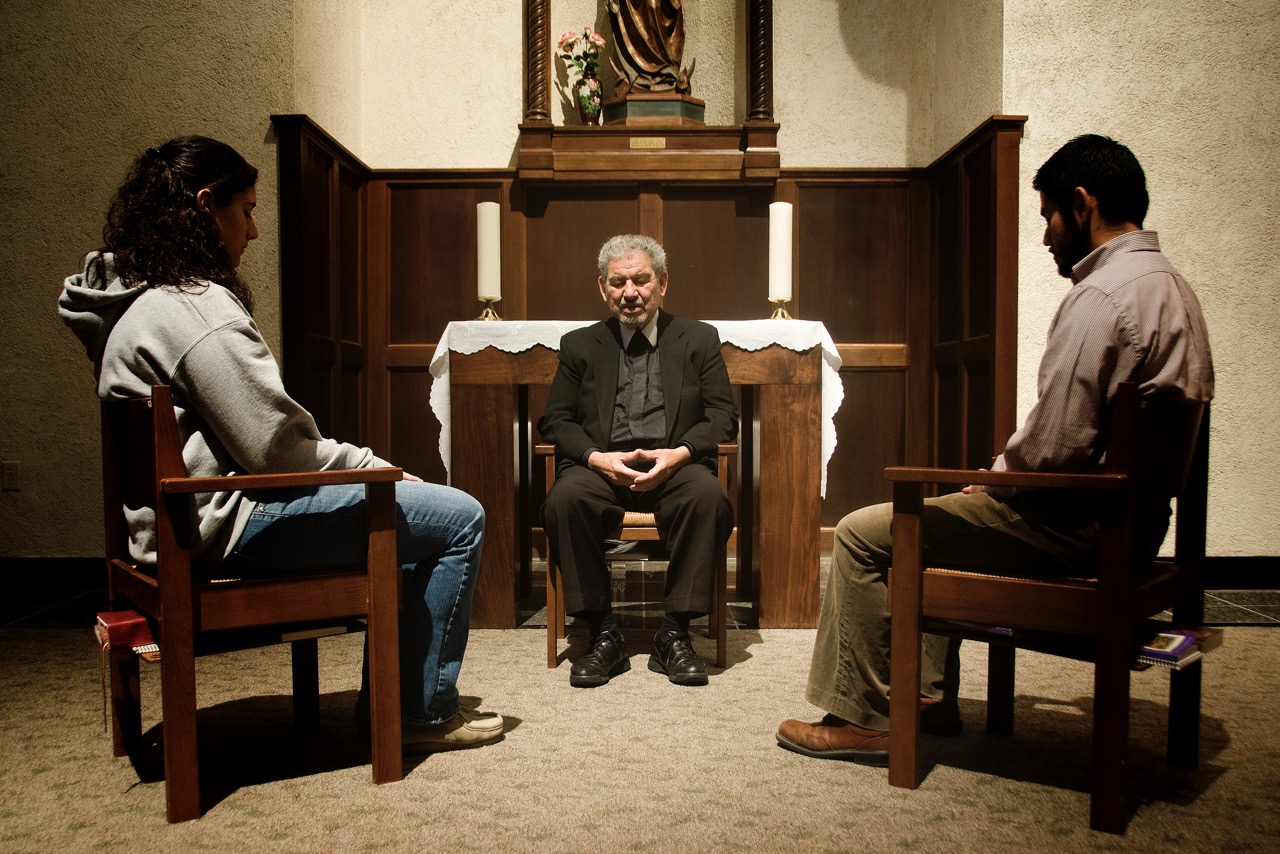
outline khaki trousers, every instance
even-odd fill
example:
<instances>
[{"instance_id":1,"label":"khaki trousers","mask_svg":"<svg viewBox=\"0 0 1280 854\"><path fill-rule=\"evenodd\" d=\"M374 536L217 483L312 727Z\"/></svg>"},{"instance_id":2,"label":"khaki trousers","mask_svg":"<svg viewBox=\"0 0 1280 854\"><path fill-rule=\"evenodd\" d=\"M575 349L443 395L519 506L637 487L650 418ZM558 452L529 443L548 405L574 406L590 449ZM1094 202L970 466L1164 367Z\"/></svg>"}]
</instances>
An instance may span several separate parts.
<instances>
[{"instance_id":1,"label":"khaki trousers","mask_svg":"<svg viewBox=\"0 0 1280 854\"><path fill-rule=\"evenodd\" d=\"M887 581L891 563L891 503L865 507L844 517L836 528L831 567L821 611L806 694L808 702L866 729L888 730L890 627ZM1004 503L984 493L969 495L958 493L926 500L921 514L925 559L930 565L970 566L1025 575L1090 575L1096 544L1096 526L1088 506L1048 506L1043 499L1030 492ZM954 696L959 684L959 642L926 634L922 649L921 697Z\"/></svg>"}]
</instances>

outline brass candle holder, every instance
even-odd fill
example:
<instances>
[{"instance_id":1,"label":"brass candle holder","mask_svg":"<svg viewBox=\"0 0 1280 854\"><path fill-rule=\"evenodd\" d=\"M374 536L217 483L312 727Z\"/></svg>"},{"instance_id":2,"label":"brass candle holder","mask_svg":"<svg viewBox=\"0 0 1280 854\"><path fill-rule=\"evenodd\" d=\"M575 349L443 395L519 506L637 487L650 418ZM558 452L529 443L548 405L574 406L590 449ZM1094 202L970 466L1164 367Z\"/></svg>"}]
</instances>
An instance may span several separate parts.
<instances>
[{"instance_id":1,"label":"brass candle holder","mask_svg":"<svg viewBox=\"0 0 1280 854\"><path fill-rule=\"evenodd\" d=\"M501 299L499 298L481 298L485 305L481 315L476 319L482 321L501 321L502 319L493 306Z\"/></svg>"},{"instance_id":2,"label":"brass candle holder","mask_svg":"<svg viewBox=\"0 0 1280 854\"><path fill-rule=\"evenodd\" d=\"M787 300L783 299L774 299L770 301L774 304L774 309L770 319L781 320L791 320L792 318L786 308Z\"/></svg>"}]
</instances>

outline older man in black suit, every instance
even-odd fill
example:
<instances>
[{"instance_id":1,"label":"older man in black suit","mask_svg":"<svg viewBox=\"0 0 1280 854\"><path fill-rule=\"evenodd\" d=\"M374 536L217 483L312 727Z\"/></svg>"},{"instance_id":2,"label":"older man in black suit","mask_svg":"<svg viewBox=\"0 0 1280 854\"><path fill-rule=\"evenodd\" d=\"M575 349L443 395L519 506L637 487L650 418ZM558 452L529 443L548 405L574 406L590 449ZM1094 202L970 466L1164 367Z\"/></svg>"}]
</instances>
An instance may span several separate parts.
<instances>
[{"instance_id":1,"label":"older man in black suit","mask_svg":"<svg viewBox=\"0 0 1280 854\"><path fill-rule=\"evenodd\" d=\"M544 504L543 516L551 550L563 571L566 613L585 618L591 630L591 649L570 669L572 686L596 687L630 668L626 645L611 613L611 587L604 557L605 534L619 524L627 510L653 513L671 556L666 578L664 624L655 636L649 667L681 685L706 685L706 670L692 649L687 632L690 619L710 612L714 559L732 531L732 508L716 476L718 443L735 439L739 422L715 327L702 322L673 316L660 309L668 284L665 251L654 239L639 235L616 235L598 252L599 292L613 317L562 336L557 373L538 430L557 447L557 479Z\"/></svg>"}]
</instances>

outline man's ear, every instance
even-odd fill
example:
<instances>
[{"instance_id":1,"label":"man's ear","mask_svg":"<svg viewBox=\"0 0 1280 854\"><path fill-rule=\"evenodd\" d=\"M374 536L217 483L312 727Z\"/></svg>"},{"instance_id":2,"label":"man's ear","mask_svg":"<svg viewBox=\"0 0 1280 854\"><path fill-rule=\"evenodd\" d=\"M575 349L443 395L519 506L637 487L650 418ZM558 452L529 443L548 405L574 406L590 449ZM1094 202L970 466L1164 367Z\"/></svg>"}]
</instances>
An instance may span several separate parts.
<instances>
[{"instance_id":1,"label":"man's ear","mask_svg":"<svg viewBox=\"0 0 1280 854\"><path fill-rule=\"evenodd\" d=\"M208 188L203 188L196 193L196 202L198 207L207 212L212 212L212 191Z\"/></svg>"},{"instance_id":2,"label":"man's ear","mask_svg":"<svg viewBox=\"0 0 1280 854\"><path fill-rule=\"evenodd\" d=\"M1077 225L1084 225L1089 219L1097 213L1097 200L1084 187L1076 186L1072 194L1072 212Z\"/></svg>"}]
</instances>

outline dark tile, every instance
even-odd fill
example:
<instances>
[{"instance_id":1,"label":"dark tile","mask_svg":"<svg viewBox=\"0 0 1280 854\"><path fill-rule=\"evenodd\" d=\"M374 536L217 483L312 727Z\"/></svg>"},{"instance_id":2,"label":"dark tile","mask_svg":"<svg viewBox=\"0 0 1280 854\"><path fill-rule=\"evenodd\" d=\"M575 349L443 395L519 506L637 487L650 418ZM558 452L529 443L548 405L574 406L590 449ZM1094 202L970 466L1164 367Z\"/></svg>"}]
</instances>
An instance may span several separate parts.
<instances>
[{"instance_id":1,"label":"dark tile","mask_svg":"<svg viewBox=\"0 0 1280 854\"><path fill-rule=\"evenodd\" d=\"M1206 592L1205 619L1208 624L1225 625L1280 626L1280 591L1270 590L1220 590Z\"/></svg>"}]
</instances>

